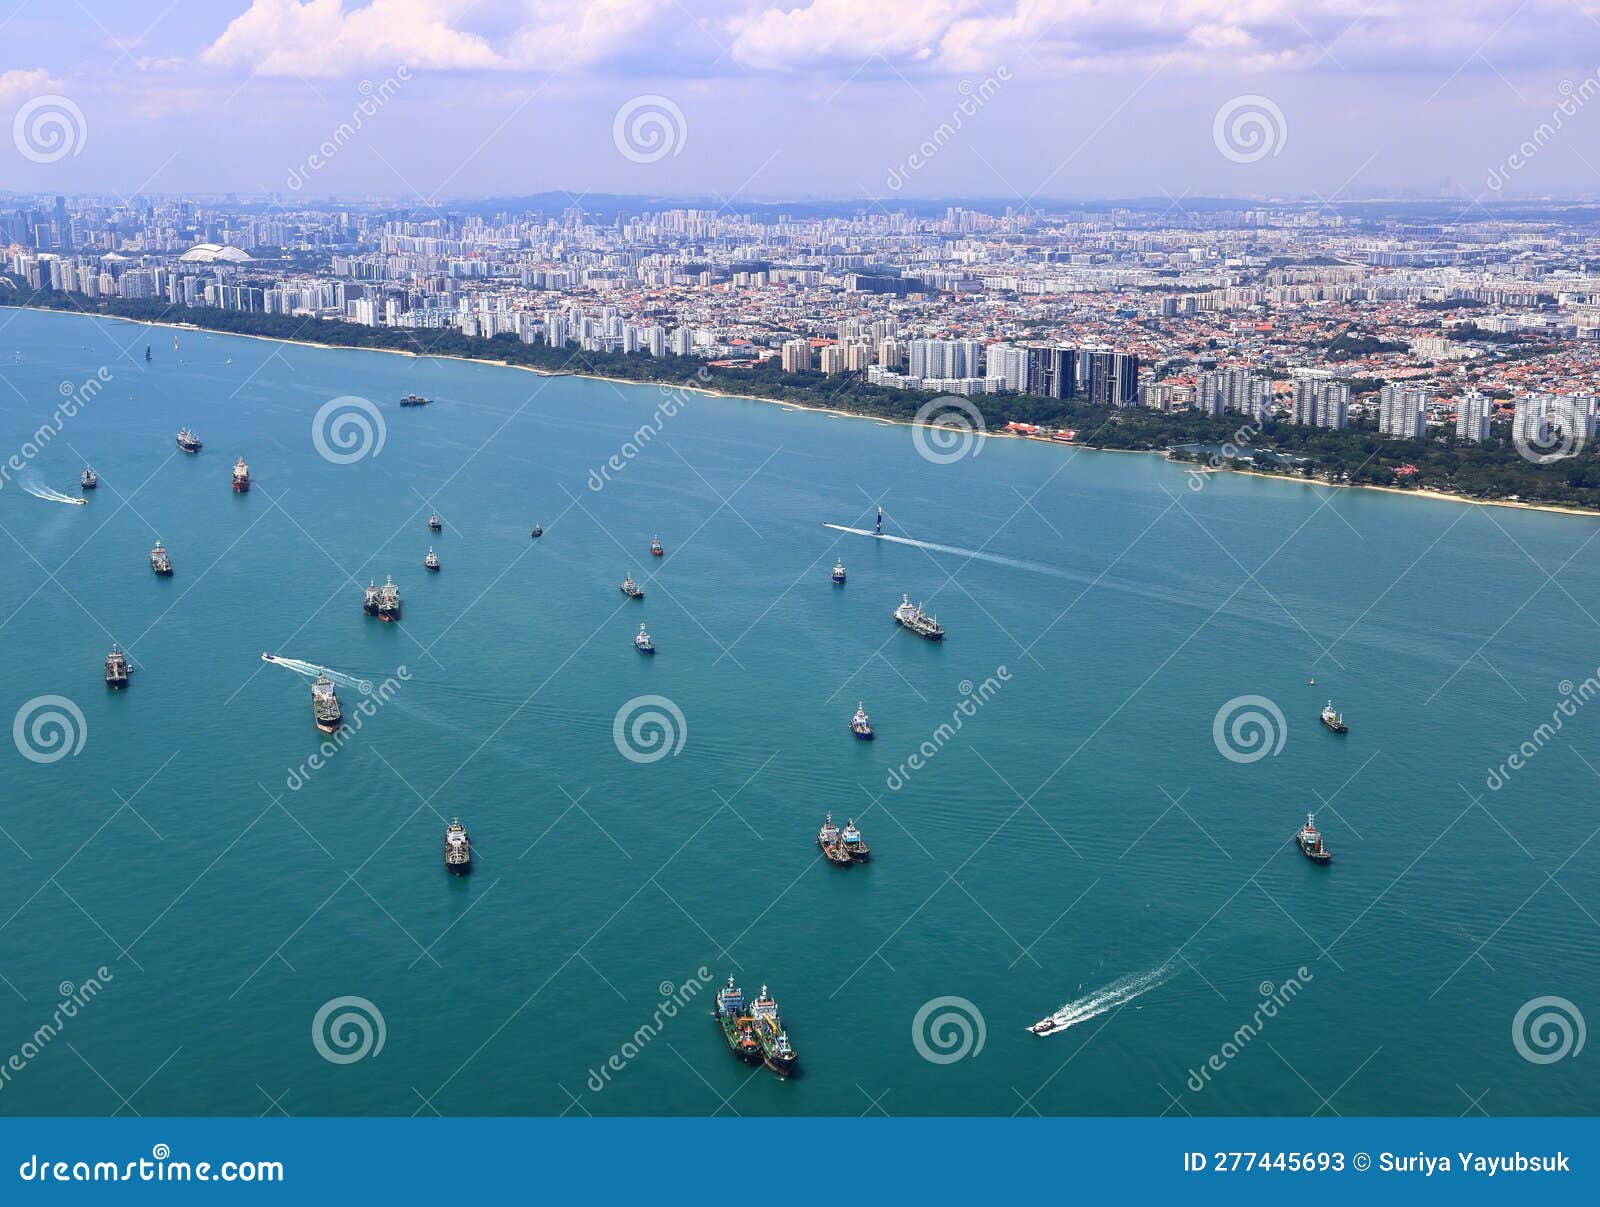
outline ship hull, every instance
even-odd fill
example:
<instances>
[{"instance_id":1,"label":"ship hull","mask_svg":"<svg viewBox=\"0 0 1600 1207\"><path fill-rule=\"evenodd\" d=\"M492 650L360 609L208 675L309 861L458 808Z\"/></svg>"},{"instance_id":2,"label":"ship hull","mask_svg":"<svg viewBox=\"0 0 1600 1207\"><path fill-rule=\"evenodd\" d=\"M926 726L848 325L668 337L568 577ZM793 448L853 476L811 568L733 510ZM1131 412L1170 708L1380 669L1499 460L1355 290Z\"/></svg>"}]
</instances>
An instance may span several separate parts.
<instances>
[{"instance_id":1,"label":"ship hull","mask_svg":"<svg viewBox=\"0 0 1600 1207\"><path fill-rule=\"evenodd\" d=\"M250 483L246 481L234 480L232 487L233 493L247 493L250 488Z\"/></svg>"},{"instance_id":2,"label":"ship hull","mask_svg":"<svg viewBox=\"0 0 1600 1207\"><path fill-rule=\"evenodd\" d=\"M763 1059L767 1067L781 1077L786 1078L792 1077L796 1072L797 1060L793 1058L785 1059L769 1054L764 1054Z\"/></svg>"},{"instance_id":3,"label":"ship hull","mask_svg":"<svg viewBox=\"0 0 1600 1207\"><path fill-rule=\"evenodd\" d=\"M378 615L377 608L363 605L363 613L369 617Z\"/></svg>"},{"instance_id":4,"label":"ship hull","mask_svg":"<svg viewBox=\"0 0 1600 1207\"><path fill-rule=\"evenodd\" d=\"M315 724L317 729L326 734L335 734L342 726L342 718L336 719L330 721L319 718L315 718Z\"/></svg>"},{"instance_id":5,"label":"ship hull","mask_svg":"<svg viewBox=\"0 0 1600 1207\"><path fill-rule=\"evenodd\" d=\"M752 1046L747 1046L744 1041L745 1037L734 1021L722 1015L717 1015L718 1024L729 1050L738 1058L748 1064L754 1065L761 1063L763 1058L760 1046L751 1039Z\"/></svg>"},{"instance_id":6,"label":"ship hull","mask_svg":"<svg viewBox=\"0 0 1600 1207\"><path fill-rule=\"evenodd\" d=\"M1331 855L1324 851L1317 851L1309 848L1301 841L1299 845L1302 852L1309 860L1316 864L1325 865L1331 862Z\"/></svg>"},{"instance_id":7,"label":"ship hull","mask_svg":"<svg viewBox=\"0 0 1600 1207\"><path fill-rule=\"evenodd\" d=\"M1329 731L1338 734L1346 734L1348 731L1348 726L1342 723L1336 723L1325 719L1321 722Z\"/></svg>"},{"instance_id":8,"label":"ship hull","mask_svg":"<svg viewBox=\"0 0 1600 1207\"><path fill-rule=\"evenodd\" d=\"M873 740L875 736L874 732L869 729L864 731L852 727L852 731L857 739L869 741Z\"/></svg>"},{"instance_id":9,"label":"ship hull","mask_svg":"<svg viewBox=\"0 0 1600 1207\"><path fill-rule=\"evenodd\" d=\"M447 870L453 875L462 876L470 873L472 865L470 860L459 863L446 863Z\"/></svg>"},{"instance_id":10,"label":"ship hull","mask_svg":"<svg viewBox=\"0 0 1600 1207\"><path fill-rule=\"evenodd\" d=\"M379 620L385 622L393 622L400 619L400 613L397 611L387 611L380 609L376 614Z\"/></svg>"},{"instance_id":11,"label":"ship hull","mask_svg":"<svg viewBox=\"0 0 1600 1207\"><path fill-rule=\"evenodd\" d=\"M177 446L180 450L186 453L193 454L198 453L204 445L200 443L187 444L180 441Z\"/></svg>"},{"instance_id":12,"label":"ship hull","mask_svg":"<svg viewBox=\"0 0 1600 1207\"><path fill-rule=\"evenodd\" d=\"M129 681L125 678L117 678L107 677L105 681L108 688L118 690L125 688Z\"/></svg>"},{"instance_id":13,"label":"ship hull","mask_svg":"<svg viewBox=\"0 0 1600 1207\"><path fill-rule=\"evenodd\" d=\"M944 638L943 632L925 632L897 619L896 623L905 630L922 639L932 642L941 642Z\"/></svg>"},{"instance_id":14,"label":"ship hull","mask_svg":"<svg viewBox=\"0 0 1600 1207\"><path fill-rule=\"evenodd\" d=\"M172 576L173 572L171 568L156 568L152 570L157 576L168 577Z\"/></svg>"}]
</instances>

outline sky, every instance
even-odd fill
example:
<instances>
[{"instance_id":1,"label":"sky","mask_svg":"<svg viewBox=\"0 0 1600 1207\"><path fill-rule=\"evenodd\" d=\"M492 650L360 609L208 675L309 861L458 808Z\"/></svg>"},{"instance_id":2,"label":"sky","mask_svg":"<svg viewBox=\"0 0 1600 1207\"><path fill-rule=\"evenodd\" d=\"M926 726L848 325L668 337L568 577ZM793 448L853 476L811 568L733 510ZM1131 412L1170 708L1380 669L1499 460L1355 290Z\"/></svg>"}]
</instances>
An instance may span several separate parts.
<instances>
[{"instance_id":1,"label":"sky","mask_svg":"<svg viewBox=\"0 0 1600 1207\"><path fill-rule=\"evenodd\" d=\"M1600 196L1600 0L700 0L0 0L0 189L20 192L269 194L439 202L560 190L761 201L797 198L1073 199L1234 197L1345 200L1415 194L1469 199Z\"/></svg>"}]
</instances>

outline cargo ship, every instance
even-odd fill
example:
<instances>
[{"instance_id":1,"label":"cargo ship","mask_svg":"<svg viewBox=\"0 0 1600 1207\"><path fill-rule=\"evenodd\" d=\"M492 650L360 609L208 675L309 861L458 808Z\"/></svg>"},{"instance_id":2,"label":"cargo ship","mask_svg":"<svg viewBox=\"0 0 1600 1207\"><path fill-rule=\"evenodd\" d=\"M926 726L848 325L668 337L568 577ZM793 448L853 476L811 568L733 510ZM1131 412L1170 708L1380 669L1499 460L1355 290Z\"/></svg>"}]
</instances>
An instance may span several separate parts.
<instances>
[{"instance_id":1,"label":"cargo ship","mask_svg":"<svg viewBox=\"0 0 1600 1207\"><path fill-rule=\"evenodd\" d=\"M158 538L149 555L152 570L158 575L171 576L174 570L167 551Z\"/></svg>"},{"instance_id":2,"label":"cargo ship","mask_svg":"<svg viewBox=\"0 0 1600 1207\"><path fill-rule=\"evenodd\" d=\"M1336 711L1329 700L1320 714L1321 723L1334 733L1343 734L1347 732L1348 726L1343 722L1341 714Z\"/></svg>"},{"instance_id":3,"label":"cargo ship","mask_svg":"<svg viewBox=\"0 0 1600 1207\"><path fill-rule=\"evenodd\" d=\"M97 488L98 480L96 472L91 467L86 467L83 472L80 478L80 488L83 490L91 490Z\"/></svg>"},{"instance_id":4,"label":"cargo ship","mask_svg":"<svg viewBox=\"0 0 1600 1207\"><path fill-rule=\"evenodd\" d=\"M400 407L419 407L429 405L432 399L417 394L408 394L400 399Z\"/></svg>"},{"instance_id":5,"label":"cargo ship","mask_svg":"<svg viewBox=\"0 0 1600 1207\"><path fill-rule=\"evenodd\" d=\"M630 572L625 578L619 589L626 596L633 599L642 599L645 594L632 578Z\"/></svg>"},{"instance_id":6,"label":"cargo ship","mask_svg":"<svg viewBox=\"0 0 1600 1207\"><path fill-rule=\"evenodd\" d=\"M836 564L832 571L831 576L832 582L837 585L844 585L847 580L846 571L841 559Z\"/></svg>"},{"instance_id":7,"label":"cargo ship","mask_svg":"<svg viewBox=\"0 0 1600 1207\"><path fill-rule=\"evenodd\" d=\"M727 986L717 991L714 1014L730 1050L741 1059L751 1064L760 1063L763 1058L761 1046L755 1034L753 1019L745 1013L745 1000L741 989L735 987L734 978L730 975Z\"/></svg>"},{"instance_id":8,"label":"cargo ship","mask_svg":"<svg viewBox=\"0 0 1600 1207\"><path fill-rule=\"evenodd\" d=\"M646 630L645 625L641 624L638 633L634 639L634 643L637 651L642 654L652 655L656 652L652 639Z\"/></svg>"},{"instance_id":9,"label":"cargo ship","mask_svg":"<svg viewBox=\"0 0 1600 1207\"><path fill-rule=\"evenodd\" d=\"M334 684L326 676L326 671L322 670L312 685L312 697L314 720L317 728L324 733L332 734L342 726L342 711L335 692Z\"/></svg>"},{"instance_id":10,"label":"cargo ship","mask_svg":"<svg viewBox=\"0 0 1600 1207\"><path fill-rule=\"evenodd\" d=\"M193 454L201 450L203 444L190 429L184 427L177 433L176 438L177 447L182 451Z\"/></svg>"},{"instance_id":11,"label":"cargo ship","mask_svg":"<svg viewBox=\"0 0 1600 1207\"><path fill-rule=\"evenodd\" d=\"M125 656L117 645L113 646L105 661L104 674L106 684L113 688L122 688L128 685L130 669Z\"/></svg>"},{"instance_id":12,"label":"cargo ship","mask_svg":"<svg viewBox=\"0 0 1600 1207\"><path fill-rule=\"evenodd\" d=\"M662 557L664 553L663 547L658 537L652 539L650 550L653 557Z\"/></svg>"},{"instance_id":13,"label":"cargo ship","mask_svg":"<svg viewBox=\"0 0 1600 1207\"><path fill-rule=\"evenodd\" d=\"M902 604L895 609L894 616L897 623L918 636L931 641L943 641L945 633L935 617L928 616L919 605L912 605L909 601L909 596L903 594Z\"/></svg>"},{"instance_id":14,"label":"cargo ship","mask_svg":"<svg viewBox=\"0 0 1600 1207\"><path fill-rule=\"evenodd\" d=\"M864 711L864 705L858 701L858 708L850 723L852 731L858 739L869 740L874 739L874 733L867 715Z\"/></svg>"},{"instance_id":15,"label":"cargo ship","mask_svg":"<svg viewBox=\"0 0 1600 1207\"><path fill-rule=\"evenodd\" d=\"M466 874L471 868L472 852L468 833L458 819L453 819L447 829L444 841L444 863L448 870L455 874Z\"/></svg>"},{"instance_id":16,"label":"cargo ship","mask_svg":"<svg viewBox=\"0 0 1600 1207\"><path fill-rule=\"evenodd\" d=\"M790 1076L796 1069L797 1055L790 1043L778 1012L777 1003L768 994L767 986L763 985L760 994L751 1005L751 1014L754 1030L762 1051L762 1056L768 1067L781 1076Z\"/></svg>"},{"instance_id":17,"label":"cargo ship","mask_svg":"<svg viewBox=\"0 0 1600 1207\"><path fill-rule=\"evenodd\" d=\"M370 617L378 615L379 591L375 584L369 580L369 586L365 591L363 605L363 612Z\"/></svg>"},{"instance_id":18,"label":"cargo ship","mask_svg":"<svg viewBox=\"0 0 1600 1207\"><path fill-rule=\"evenodd\" d=\"M424 563L425 568L430 571L438 571L440 567L439 559L431 546L430 546L425 556Z\"/></svg>"},{"instance_id":19,"label":"cargo ship","mask_svg":"<svg viewBox=\"0 0 1600 1207\"><path fill-rule=\"evenodd\" d=\"M442 522L437 513L432 513L426 523L430 531L437 533L442 531Z\"/></svg>"},{"instance_id":20,"label":"cargo ship","mask_svg":"<svg viewBox=\"0 0 1600 1207\"><path fill-rule=\"evenodd\" d=\"M244 457L240 455L233 469L232 490L236 493L245 493L249 491L251 485L249 468Z\"/></svg>"},{"instance_id":21,"label":"cargo ship","mask_svg":"<svg viewBox=\"0 0 1600 1207\"><path fill-rule=\"evenodd\" d=\"M867 862L870 858L871 848L862 838L860 831L851 819L841 833L838 847L854 862Z\"/></svg>"},{"instance_id":22,"label":"cargo ship","mask_svg":"<svg viewBox=\"0 0 1600 1207\"><path fill-rule=\"evenodd\" d=\"M380 621L392 622L400 619L402 608L399 588L392 582L392 576L386 576L386 585L379 590L376 615Z\"/></svg>"},{"instance_id":23,"label":"cargo ship","mask_svg":"<svg viewBox=\"0 0 1600 1207\"><path fill-rule=\"evenodd\" d=\"M817 840L819 847L829 862L837 866L848 866L852 861L848 853L843 850L840 844L841 831L832 821L830 812L819 831Z\"/></svg>"},{"instance_id":24,"label":"cargo ship","mask_svg":"<svg viewBox=\"0 0 1600 1207\"><path fill-rule=\"evenodd\" d=\"M1331 855L1326 849L1320 832L1315 825L1313 814L1308 812L1305 824L1295 837L1303 854L1314 863L1325 864L1331 862Z\"/></svg>"}]
</instances>

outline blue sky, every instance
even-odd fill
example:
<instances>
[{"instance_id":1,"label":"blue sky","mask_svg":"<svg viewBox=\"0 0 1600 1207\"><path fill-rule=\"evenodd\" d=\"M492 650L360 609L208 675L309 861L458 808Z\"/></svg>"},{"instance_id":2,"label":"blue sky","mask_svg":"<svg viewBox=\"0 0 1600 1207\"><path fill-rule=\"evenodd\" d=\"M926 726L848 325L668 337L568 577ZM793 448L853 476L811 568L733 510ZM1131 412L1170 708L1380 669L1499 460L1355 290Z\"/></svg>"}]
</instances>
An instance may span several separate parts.
<instances>
[{"instance_id":1,"label":"blue sky","mask_svg":"<svg viewBox=\"0 0 1600 1207\"><path fill-rule=\"evenodd\" d=\"M0 0L0 132L0 189L55 191L291 191L310 196L371 194L433 201L558 189L770 199L801 196L1042 197L1172 196L1357 197L1450 190L1463 196L1600 195L1600 0L1322 0L567 0ZM71 152L45 162L23 153L26 123L59 101L69 102ZM1510 173L1503 166L1530 139L1536 145Z\"/></svg>"}]
</instances>

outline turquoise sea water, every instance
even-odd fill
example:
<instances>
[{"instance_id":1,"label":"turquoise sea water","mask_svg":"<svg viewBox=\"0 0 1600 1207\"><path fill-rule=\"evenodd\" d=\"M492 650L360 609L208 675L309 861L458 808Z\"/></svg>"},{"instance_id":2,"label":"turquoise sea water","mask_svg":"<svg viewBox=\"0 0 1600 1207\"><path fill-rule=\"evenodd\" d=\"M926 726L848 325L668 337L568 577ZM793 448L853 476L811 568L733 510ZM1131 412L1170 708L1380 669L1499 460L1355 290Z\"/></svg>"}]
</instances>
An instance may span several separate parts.
<instances>
[{"instance_id":1,"label":"turquoise sea water","mask_svg":"<svg viewBox=\"0 0 1600 1207\"><path fill-rule=\"evenodd\" d=\"M66 697L83 714L82 750L45 764L3 744L0 1033L0 1113L1012 1114L1593 1113L1600 1105L1589 1049L1541 1064L1519 1055L1512 1021L1527 1001L1551 995L1600 1013L1600 705L1576 708L1552 737L1532 734L1599 665L1600 521L1214 474L1202 486L1162 460L995 440L950 465L919 457L910 429L696 396L597 491L590 478L663 403L657 389L182 332L66 316L0 311L0 451L18 450L73 385L105 368L111 381L0 493L0 722L45 694ZM778 998L804 1073L788 1083L735 1061L707 1014L713 986L729 974ZM259 661L265 649L399 688L319 770L296 773L317 748L305 679ZM387 432L379 455L335 465L313 447L313 415L343 394L376 402ZM683 716L683 749L651 764L624 759L612 735L619 708L644 695L664 696ZM1284 717L1282 749L1250 763L1225 759L1213 737L1218 710L1242 696L1263 696ZM367 999L383 1017L382 1051L335 1064L312 1041L318 1008L345 995ZM827 811L862 824L875 858L849 870L820 862L814 834ZM904 591L938 613L950 639L934 646L897 630L889 615ZM459 814L478 850L474 875L451 879L440 863L444 825ZM363 618L360 588L391 572L405 594L400 625ZM104 965L112 975L95 999L38 1042L61 997ZM1335 862L1316 868L1291 843L1307 809L1315 809ZM86 508L37 499L22 482L72 492L84 461L103 479ZM107 693L100 662L115 639L139 667L127 692ZM946 548L874 541L821 526L868 526L879 499L889 532ZM1024 1028L1071 1001L1083 1021L1046 1040ZM1485 777L1525 740L1536 753L1491 792ZM876 742L854 742L846 724L859 699L874 717ZM234 456L248 456L257 489L239 498L227 486ZM982 1044L936 1022L950 1010L982 1021ZM207 442L198 458L175 454L172 435L187 423ZM710 981L684 1008L659 1005L704 968ZM1330 694L1351 725L1340 739L1316 723ZM177 574L156 579L145 556L159 534ZM661 652L645 660L630 645L643 620ZM631 569L648 597L627 602L616 586ZM437 403L400 411L411 390Z\"/></svg>"}]
</instances>

